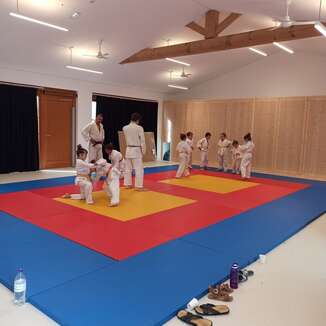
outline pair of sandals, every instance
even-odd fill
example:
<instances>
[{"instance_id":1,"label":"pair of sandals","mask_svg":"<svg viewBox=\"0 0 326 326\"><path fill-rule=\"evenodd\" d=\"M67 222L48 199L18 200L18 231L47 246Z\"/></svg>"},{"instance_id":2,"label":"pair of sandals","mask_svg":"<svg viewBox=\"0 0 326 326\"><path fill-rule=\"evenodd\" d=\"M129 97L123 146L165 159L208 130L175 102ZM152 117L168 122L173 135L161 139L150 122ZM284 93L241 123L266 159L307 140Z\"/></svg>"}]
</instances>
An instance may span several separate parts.
<instances>
[{"instance_id":1,"label":"pair of sandals","mask_svg":"<svg viewBox=\"0 0 326 326\"><path fill-rule=\"evenodd\" d=\"M208 303L207 303L194 308L194 309L197 314L197 315L191 313L185 310L178 311L177 318L180 320L186 323L187 324L195 326L211 326L213 325L212 321L201 316L211 316L224 315L229 313L229 309L227 306L223 305L215 305Z\"/></svg>"},{"instance_id":2,"label":"pair of sandals","mask_svg":"<svg viewBox=\"0 0 326 326\"><path fill-rule=\"evenodd\" d=\"M217 287L211 286L209 286L208 293L208 298L214 300L229 302L233 301L233 297L229 294L233 292L233 291L227 283L219 285Z\"/></svg>"}]
</instances>

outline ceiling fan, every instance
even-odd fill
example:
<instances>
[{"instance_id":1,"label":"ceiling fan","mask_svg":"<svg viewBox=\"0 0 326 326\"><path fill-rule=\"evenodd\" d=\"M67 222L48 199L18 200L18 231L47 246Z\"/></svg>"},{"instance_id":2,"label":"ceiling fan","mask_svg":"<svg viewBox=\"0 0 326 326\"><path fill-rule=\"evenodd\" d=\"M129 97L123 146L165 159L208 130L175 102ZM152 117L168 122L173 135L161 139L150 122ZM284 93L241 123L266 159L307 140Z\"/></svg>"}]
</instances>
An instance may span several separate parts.
<instances>
[{"instance_id":1,"label":"ceiling fan","mask_svg":"<svg viewBox=\"0 0 326 326\"><path fill-rule=\"evenodd\" d=\"M180 76L180 77L184 78L188 78L193 74L189 73L185 73L184 67L182 68L182 72Z\"/></svg>"},{"instance_id":2,"label":"ceiling fan","mask_svg":"<svg viewBox=\"0 0 326 326\"><path fill-rule=\"evenodd\" d=\"M274 19L274 20L277 24L276 28L274 29L281 28L286 28L297 25L310 25L318 23L321 23L321 19L322 1L324 0L320 0L319 13L318 20L308 21L310 20L296 20L291 17L290 16L289 11L292 0L285 0L286 2L286 12L285 16L278 19Z\"/></svg>"},{"instance_id":3,"label":"ceiling fan","mask_svg":"<svg viewBox=\"0 0 326 326\"><path fill-rule=\"evenodd\" d=\"M83 56L91 57L99 59L102 59L106 60L108 58L109 54L110 53L103 53L102 50L102 46L103 40L99 40L99 46L98 53L96 54L83 54Z\"/></svg>"}]
</instances>

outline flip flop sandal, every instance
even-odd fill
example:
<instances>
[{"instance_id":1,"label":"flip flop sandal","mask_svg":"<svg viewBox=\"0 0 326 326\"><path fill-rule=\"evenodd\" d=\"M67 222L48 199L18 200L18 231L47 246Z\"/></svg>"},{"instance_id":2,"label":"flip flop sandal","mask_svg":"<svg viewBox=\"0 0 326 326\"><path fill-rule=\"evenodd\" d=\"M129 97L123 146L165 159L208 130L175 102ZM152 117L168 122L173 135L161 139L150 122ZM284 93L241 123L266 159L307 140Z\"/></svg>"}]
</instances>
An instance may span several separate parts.
<instances>
[{"instance_id":1,"label":"flip flop sandal","mask_svg":"<svg viewBox=\"0 0 326 326\"><path fill-rule=\"evenodd\" d=\"M219 291L219 290L215 288L209 287L209 291L208 298L211 299L220 301L229 302L233 301L233 297L228 294L229 293Z\"/></svg>"},{"instance_id":2,"label":"flip flop sandal","mask_svg":"<svg viewBox=\"0 0 326 326\"><path fill-rule=\"evenodd\" d=\"M184 310L182 310L178 312L177 317L180 320L186 323L187 324L195 326L211 326L213 325L212 321L209 320L197 315L195 315L191 313Z\"/></svg>"},{"instance_id":3,"label":"flip flop sandal","mask_svg":"<svg viewBox=\"0 0 326 326\"><path fill-rule=\"evenodd\" d=\"M238 278L239 282L242 283L247 281L248 279L248 278L247 274L242 271L239 271Z\"/></svg>"},{"instance_id":4,"label":"flip flop sandal","mask_svg":"<svg viewBox=\"0 0 326 326\"><path fill-rule=\"evenodd\" d=\"M229 308L225 305L215 305L211 304L207 303L209 304L203 304L194 308L197 314L202 315L206 315L211 316L228 314L230 312Z\"/></svg>"},{"instance_id":5,"label":"flip flop sandal","mask_svg":"<svg viewBox=\"0 0 326 326\"><path fill-rule=\"evenodd\" d=\"M250 277L254 275L254 271L245 269L244 269L241 271L247 275L247 277Z\"/></svg>"}]
</instances>

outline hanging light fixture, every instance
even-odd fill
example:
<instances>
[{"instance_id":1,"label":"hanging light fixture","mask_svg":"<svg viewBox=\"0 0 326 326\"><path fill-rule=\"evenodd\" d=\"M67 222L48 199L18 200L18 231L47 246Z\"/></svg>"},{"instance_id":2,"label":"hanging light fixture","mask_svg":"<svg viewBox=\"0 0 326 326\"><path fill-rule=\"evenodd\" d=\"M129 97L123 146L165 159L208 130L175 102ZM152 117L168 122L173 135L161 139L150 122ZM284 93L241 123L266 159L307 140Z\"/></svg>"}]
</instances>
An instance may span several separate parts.
<instances>
[{"instance_id":1,"label":"hanging light fixture","mask_svg":"<svg viewBox=\"0 0 326 326\"><path fill-rule=\"evenodd\" d=\"M30 22L35 23L41 25L58 30L68 32L66 31L70 31L67 28L56 25L46 22L36 19L23 15L20 12L19 4L19 0L17 0L17 12L10 12L9 15L15 18L21 19Z\"/></svg>"},{"instance_id":2,"label":"hanging light fixture","mask_svg":"<svg viewBox=\"0 0 326 326\"><path fill-rule=\"evenodd\" d=\"M277 42L273 42L274 45L287 52L291 54L294 54L294 51L291 49Z\"/></svg>"}]
</instances>

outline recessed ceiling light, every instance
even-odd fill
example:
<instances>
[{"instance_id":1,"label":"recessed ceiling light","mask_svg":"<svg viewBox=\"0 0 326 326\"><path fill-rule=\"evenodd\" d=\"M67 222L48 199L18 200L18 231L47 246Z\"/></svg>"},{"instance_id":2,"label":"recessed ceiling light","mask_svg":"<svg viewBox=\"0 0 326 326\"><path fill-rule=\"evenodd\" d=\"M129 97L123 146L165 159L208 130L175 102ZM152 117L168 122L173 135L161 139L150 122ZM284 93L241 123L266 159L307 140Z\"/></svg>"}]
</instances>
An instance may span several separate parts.
<instances>
[{"instance_id":1,"label":"recessed ceiling light","mask_svg":"<svg viewBox=\"0 0 326 326\"><path fill-rule=\"evenodd\" d=\"M92 70L80 67L70 65L66 65L66 68L70 69L77 70L81 71L86 72L97 74L103 74L103 72L94 70Z\"/></svg>"},{"instance_id":2,"label":"recessed ceiling light","mask_svg":"<svg viewBox=\"0 0 326 326\"><path fill-rule=\"evenodd\" d=\"M186 87L177 85L169 84L168 87L173 88L181 89L183 90L187 90L190 88Z\"/></svg>"},{"instance_id":3,"label":"recessed ceiling light","mask_svg":"<svg viewBox=\"0 0 326 326\"><path fill-rule=\"evenodd\" d=\"M76 18L80 17L81 13L77 11L75 11L71 16L71 18L75 19Z\"/></svg>"},{"instance_id":4,"label":"recessed ceiling light","mask_svg":"<svg viewBox=\"0 0 326 326\"><path fill-rule=\"evenodd\" d=\"M267 53L264 52L260 50L250 47L249 50L258 54L266 57L267 55L268 57Z\"/></svg>"},{"instance_id":5,"label":"recessed ceiling light","mask_svg":"<svg viewBox=\"0 0 326 326\"><path fill-rule=\"evenodd\" d=\"M68 29L66 28L55 25L42 21L25 16L17 13L10 12L9 15L13 17L17 18L31 22L46 26L52 28L63 31L68 31Z\"/></svg>"},{"instance_id":6,"label":"recessed ceiling light","mask_svg":"<svg viewBox=\"0 0 326 326\"><path fill-rule=\"evenodd\" d=\"M294 52L293 50L277 42L273 42L274 45L287 52L291 54L295 53Z\"/></svg>"},{"instance_id":7,"label":"recessed ceiling light","mask_svg":"<svg viewBox=\"0 0 326 326\"><path fill-rule=\"evenodd\" d=\"M190 66L190 64L185 62L170 58L167 57L166 60L176 63L187 66Z\"/></svg>"}]
</instances>

